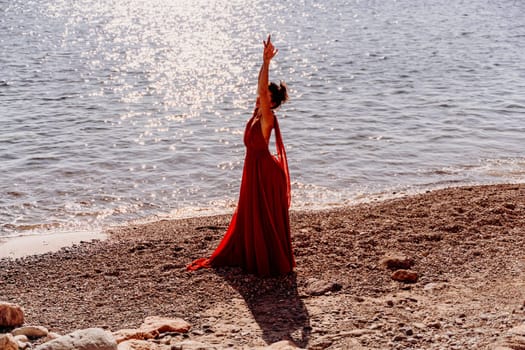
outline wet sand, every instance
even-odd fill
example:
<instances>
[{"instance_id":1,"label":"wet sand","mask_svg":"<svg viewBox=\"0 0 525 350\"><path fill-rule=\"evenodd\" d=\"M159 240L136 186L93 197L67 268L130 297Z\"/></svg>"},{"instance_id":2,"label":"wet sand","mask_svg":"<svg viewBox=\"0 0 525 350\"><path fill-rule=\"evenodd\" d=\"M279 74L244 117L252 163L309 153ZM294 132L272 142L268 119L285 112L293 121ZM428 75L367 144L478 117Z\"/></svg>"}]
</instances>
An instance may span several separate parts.
<instances>
[{"instance_id":1,"label":"wet sand","mask_svg":"<svg viewBox=\"0 0 525 350\"><path fill-rule=\"evenodd\" d=\"M232 348L247 348L290 338L300 346L313 349L477 349L488 348L499 341L509 329L525 323L525 184L451 188L381 202L323 211L291 212L292 236L297 264L296 273L276 278L258 278L233 268L187 272L185 266L194 259L209 255L218 244L229 222L230 215L163 221L108 230L109 240L80 243L56 252L16 259L0 259L0 300L17 303L25 308L28 323L42 325L61 333L80 328L101 327L112 330L137 327L147 315L182 317L194 326L189 339ZM419 275L416 283L395 282L382 262L386 255L403 254L415 262L411 269ZM313 293L311 287L323 283L334 286L329 292Z\"/></svg>"},{"instance_id":2,"label":"wet sand","mask_svg":"<svg viewBox=\"0 0 525 350\"><path fill-rule=\"evenodd\" d=\"M103 240L107 238L107 234L100 232L63 232L59 233L26 235L6 238L0 240L0 258L18 258L58 251L62 248L70 246L84 242L88 242L94 240Z\"/></svg>"}]
</instances>

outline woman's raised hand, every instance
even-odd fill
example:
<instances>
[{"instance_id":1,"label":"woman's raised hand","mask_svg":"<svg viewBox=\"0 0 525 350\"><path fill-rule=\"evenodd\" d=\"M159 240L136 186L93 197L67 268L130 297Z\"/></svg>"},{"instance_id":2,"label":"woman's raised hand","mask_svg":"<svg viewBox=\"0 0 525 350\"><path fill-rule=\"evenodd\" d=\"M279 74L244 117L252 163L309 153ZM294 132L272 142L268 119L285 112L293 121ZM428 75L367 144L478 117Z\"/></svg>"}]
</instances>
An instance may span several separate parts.
<instances>
[{"instance_id":1,"label":"woman's raised hand","mask_svg":"<svg viewBox=\"0 0 525 350\"><path fill-rule=\"evenodd\" d=\"M268 35L267 41L263 41L264 46L263 59L265 62L269 62L278 52L278 49L276 49L271 41L271 35Z\"/></svg>"}]
</instances>

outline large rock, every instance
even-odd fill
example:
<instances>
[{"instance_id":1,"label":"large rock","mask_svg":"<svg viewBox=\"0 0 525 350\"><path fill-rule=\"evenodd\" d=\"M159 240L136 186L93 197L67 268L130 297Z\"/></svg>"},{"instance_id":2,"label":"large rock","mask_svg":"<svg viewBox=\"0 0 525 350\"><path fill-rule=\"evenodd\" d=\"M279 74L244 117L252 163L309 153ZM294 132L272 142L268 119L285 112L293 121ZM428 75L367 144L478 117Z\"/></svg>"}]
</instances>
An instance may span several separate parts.
<instances>
[{"instance_id":1,"label":"large rock","mask_svg":"<svg viewBox=\"0 0 525 350\"><path fill-rule=\"evenodd\" d=\"M78 330L38 346L35 350L117 350L117 344L112 334L100 328L90 328L88 329Z\"/></svg>"},{"instance_id":2,"label":"large rock","mask_svg":"<svg viewBox=\"0 0 525 350\"><path fill-rule=\"evenodd\" d=\"M0 302L0 327L16 327L21 326L24 322L24 315L23 311L21 307L15 304L4 302Z\"/></svg>"},{"instance_id":3,"label":"large rock","mask_svg":"<svg viewBox=\"0 0 525 350\"><path fill-rule=\"evenodd\" d=\"M38 338L45 337L48 335L49 331L45 327L39 326L25 326L15 329L11 332L14 336L21 335L27 336L29 338Z\"/></svg>"},{"instance_id":4,"label":"large rock","mask_svg":"<svg viewBox=\"0 0 525 350\"><path fill-rule=\"evenodd\" d=\"M140 331L147 333L154 333L155 331L159 333L171 332L186 333L190 330L191 326L190 324L182 319L178 318L174 318L174 319L155 316L151 316L146 318L140 328Z\"/></svg>"},{"instance_id":5,"label":"large rock","mask_svg":"<svg viewBox=\"0 0 525 350\"><path fill-rule=\"evenodd\" d=\"M0 337L0 349L3 350L18 350L18 344L14 337L10 334L1 334Z\"/></svg>"}]
</instances>

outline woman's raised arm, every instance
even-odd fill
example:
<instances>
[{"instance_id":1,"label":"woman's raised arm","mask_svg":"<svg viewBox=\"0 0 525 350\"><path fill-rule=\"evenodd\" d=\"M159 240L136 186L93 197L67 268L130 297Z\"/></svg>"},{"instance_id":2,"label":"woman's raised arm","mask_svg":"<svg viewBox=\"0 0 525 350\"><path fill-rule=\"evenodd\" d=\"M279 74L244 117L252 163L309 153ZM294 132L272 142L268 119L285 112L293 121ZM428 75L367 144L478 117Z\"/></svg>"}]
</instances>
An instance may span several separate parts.
<instances>
[{"instance_id":1,"label":"woman's raised arm","mask_svg":"<svg viewBox=\"0 0 525 350\"><path fill-rule=\"evenodd\" d=\"M273 118L271 95L268 87L269 83L269 66L272 58L277 54L278 50L276 49L271 41L271 37L269 34L267 40L263 42L264 46L263 57L263 62L259 73L258 84L258 88L259 108L261 115L261 123L263 135L267 143L269 140L274 121Z\"/></svg>"}]
</instances>

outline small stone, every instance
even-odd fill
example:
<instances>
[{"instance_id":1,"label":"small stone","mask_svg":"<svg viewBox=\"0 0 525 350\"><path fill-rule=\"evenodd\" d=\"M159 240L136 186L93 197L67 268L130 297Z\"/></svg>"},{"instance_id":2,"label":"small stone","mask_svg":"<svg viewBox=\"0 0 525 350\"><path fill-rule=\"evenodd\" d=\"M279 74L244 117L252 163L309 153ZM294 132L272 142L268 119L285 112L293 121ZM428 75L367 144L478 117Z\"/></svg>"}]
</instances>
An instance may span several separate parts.
<instances>
[{"instance_id":1,"label":"small stone","mask_svg":"<svg viewBox=\"0 0 525 350\"><path fill-rule=\"evenodd\" d=\"M19 342L26 343L24 342L29 342L29 340L27 336L25 335L18 335L14 336L15 340Z\"/></svg>"},{"instance_id":2,"label":"small stone","mask_svg":"<svg viewBox=\"0 0 525 350\"><path fill-rule=\"evenodd\" d=\"M402 335L397 335L391 340L394 342L399 342L403 341L407 339L406 336Z\"/></svg>"},{"instance_id":3,"label":"small stone","mask_svg":"<svg viewBox=\"0 0 525 350\"><path fill-rule=\"evenodd\" d=\"M212 350L217 349L216 347L211 345L191 340L187 340L179 343L173 344L172 343L171 350Z\"/></svg>"},{"instance_id":4,"label":"small stone","mask_svg":"<svg viewBox=\"0 0 525 350\"><path fill-rule=\"evenodd\" d=\"M47 336L44 338L44 342L47 342L58 338L62 336L61 335L57 333L53 332L49 332Z\"/></svg>"},{"instance_id":5,"label":"small stone","mask_svg":"<svg viewBox=\"0 0 525 350\"><path fill-rule=\"evenodd\" d=\"M260 350L299 350L300 348L298 347L290 341L288 340L284 340L272 344L268 346L260 348Z\"/></svg>"},{"instance_id":6,"label":"small stone","mask_svg":"<svg viewBox=\"0 0 525 350\"><path fill-rule=\"evenodd\" d=\"M182 319L178 318L169 318L154 316L150 316L145 319L143 324L141 325L140 330L149 333L156 331L160 333L171 332L186 333L190 330L191 326L189 323Z\"/></svg>"},{"instance_id":7,"label":"small stone","mask_svg":"<svg viewBox=\"0 0 525 350\"><path fill-rule=\"evenodd\" d=\"M428 324L427 323L427 327L436 329L440 329L442 326L440 322L432 322Z\"/></svg>"},{"instance_id":8,"label":"small stone","mask_svg":"<svg viewBox=\"0 0 525 350\"><path fill-rule=\"evenodd\" d=\"M440 289L440 285L437 283L432 282L424 285L423 290L428 291L433 291L439 289Z\"/></svg>"},{"instance_id":9,"label":"small stone","mask_svg":"<svg viewBox=\"0 0 525 350\"><path fill-rule=\"evenodd\" d=\"M348 337L346 336L355 337L360 337L366 334L371 334L375 332L371 329L353 329L355 330L345 331L340 333L341 336Z\"/></svg>"},{"instance_id":10,"label":"small stone","mask_svg":"<svg viewBox=\"0 0 525 350\"><path fill-rule=\"evenodd\" d=\"M31 343L29 342L23 342L17 341L18 347L19 350L24 350L28 348L31 348Z\"/></svg>"},{"instance_id":11,"label":"small stone","mask_svg":"<svg viewBox=\"0 0 525 350\"><path fill-rule=\"evenodd\" d=\"M416 322L412 324L414 325L413 326L419 329L421 329L421 330L426 328L427 327L424 323Z\"/></svg>"},{"instance_id":12,"label":"small stone","mask_svg":"<svg viewBox=\"0 0 525 350\"><path fill-rule=\"evenodd\" d=\"M309 349L316 350L321 350L325 349L329 347L333 344L333 340L329 337L328 336L324 336L315 340L310 344L309 345Z\"/></svg>"},{"instance_id":13,"label":"small stone","mask_svg":"<svg viewBox=\"0 0 525 350\"><path fill-rule=\"evenodd\" d=\"M18 328L14 329L11 333L15 336L20 335L24 335L28 337L29 338L40 338L45 337L47 336L49 332L47 328L40 326L25 326Z\"/></svg>"},{"instance_id":14,"label":"small stone","mask_svg":"<svg viewBox=\"0 0 525 350\"><path fill-rule=\"evenodd\" d=\"M138 329L122 329L112 333L115 338L116 342L119 344L125 341L130 340L142 340L151 339L156 337L160 334L156 331L148 332L142 331Z\"/></svg>"},{"instance_id":15,"label":"small stone","mask_svg":"<svg viewBox=\"0 0 525 350\"><path fill-rule=\"evenodd\" d=\"M171 336L167 336L165 337L161 339L160 338L160 343L165 345L169 345L171 342L172 337Z\"/></svg>"},{"instance_id":16,"label":"small stone","mask_svg":"<svg viewBox=\"0 0 525 350\"><path fill-rule=\"evenodd\" d=\"M523 325L517 326L513 328L508 331L508 334L512 335L523 336L525 337L525 322Z\"/></svg>"},{"instance_id":17,"label":"small stone","mask_svg":"<svg viewBox=\"0 0 525 350\"><path fill-rule=\"evenodd\" d=\"M416 343L417 345L419 341L417 339L413 338L409 338L406 340L410 343L415 345Z\"/></svg>"},{"instance_id":18,"label":"small stone","mask_svg":"<svg viewBox=\"0 0 525 350\"><path fill-rule=\"evenodd\" d=\"M22 308L18 305L10 303L4 302L0 302L0 327L16 327L21 326L24 322L24 314Z\"/></svg>"},{"instance_id":19,"label":"small stone","mask_svg":"<svg viewBox=\"0 0 525 350\"><path fill-rule=\"evenodd\" d=\"M404 255L386 255L381 261L381 265L385 266L387 268L392 270L403 269L410 269L414 264L414 260Z\"/></svg>"},{"instance_id":20,"label":"small stone","mask_svg":"<svg viewBox=\"0 0 525 350\"><path fill-rule=\"evenodd\" d=\"M205 332L201 330L194 330L190 333L194 334L192 335L201 336L205 334Z\"/></svg>"},{"instance_id":21,"label":"small stone","mask_svg":"<svg viewBox=\"0 0 525 350\"><path fill-rule=\"evenodd\" d=\"M1 334L0 337L0 349L5 350L18 350L19 348L18 344L14 337L10 334L6 334Z\"/></svg>"},{"instance_id":22,"label":"small stone","mask_svg":"<svg viewBox=\"0 0 525 350\"><path fill-rule=\"evenodd\" d=\"M377 330L382 329L383 326L384 325L375 323L373 324L368 328L372 330Z\"/></svg>"},{"instance_id":23,"label":"small stone","mask_svg":"<svg viewBox=\"0 0 525 350\"><path fill-rule=\"evenodd\" d=\"M342 285L338 283L333 282L329 282L312 278L308 280L307 285L306 294L314 296L318 296L326 294L330 292L334 292L338 291L342 289Z\"/></svg>"},{"instance_id":24,"label":"small stone","mask_svg":"<svg viewBox=\"0 0 525 350\"><path fill-rule=\"evenodd\" d=\"M171 347L164 345L160 344L156 344L156 343L143 340L132 339L123 342L118 345L118 350L169 350L172 348Z\"/></svg>"},{"instance_id":25,"label":"small stone","mask_svg":"<svg viewBox=\"0 0 525 350\"><path fill-rule=\"evenodd\" d=\"M406 270L400 269L392 273L391 277L392 279L400 282L409 283L413 283L417 282L418 278L418 273L412 270Z\"/></svg>"}]
</instances>

